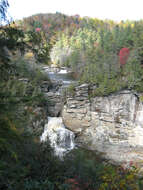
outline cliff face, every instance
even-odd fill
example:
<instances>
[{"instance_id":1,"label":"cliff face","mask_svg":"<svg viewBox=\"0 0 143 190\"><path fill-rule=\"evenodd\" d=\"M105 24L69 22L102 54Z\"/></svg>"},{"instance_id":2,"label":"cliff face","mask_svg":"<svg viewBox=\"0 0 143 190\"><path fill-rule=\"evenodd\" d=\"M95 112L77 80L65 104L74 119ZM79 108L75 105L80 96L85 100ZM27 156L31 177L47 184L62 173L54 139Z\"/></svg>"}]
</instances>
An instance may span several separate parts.
<instances>
[{"instance_id":1,"label":"cliff face","mask_svg":"<svg viewBox=\"0 0 143 190\"><path fill-rule=\"evenodd\" d=\"M64 123L68 128L77 134L77 141L85 146L89 149L96 150L103 153L105 157L117 162L132 161L136 161L140 162L143 158L143 104L139 100L138 96L134 94L130 91L124 91L111 95L107 97L96 97L89 100L88 96L89 86L85 84L75 88L75 93L73 97L69 95L67 97L67 102L63 110L62 115Z\"/></svg>"}]
</instances>

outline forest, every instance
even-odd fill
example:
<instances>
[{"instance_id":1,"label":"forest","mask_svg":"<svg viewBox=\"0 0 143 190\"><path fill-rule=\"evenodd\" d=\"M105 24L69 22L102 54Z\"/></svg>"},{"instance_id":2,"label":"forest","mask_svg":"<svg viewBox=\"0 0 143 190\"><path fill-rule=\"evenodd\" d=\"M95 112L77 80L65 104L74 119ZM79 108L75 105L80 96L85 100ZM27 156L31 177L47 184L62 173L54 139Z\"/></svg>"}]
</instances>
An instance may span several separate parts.
<instances>
[{"instance_id":1,"label":"forest","mask_svg":"<svg viewBox=\"0 0 143 190\"><path fill-rule=\"evenodd\" d=\"M54 14L41 14L32 16L16 23L16 25L21 27L25 32L31 31L35 31L45 36L49 49L49 64L52 63L58 65L59 67L64 66L70 67L74 74L74 77L78 79L82 83L87 82L91 84L97 84L98 89L94 95L107 95L114 92L124 89L132 89L142 93L142 75L143 53L143 47L142 43L143 31L142 29L143 25L143 21L122 21L119 23L109 20L102 21L96 18L92 18L86 17L81 18L79 15L71 16L67 16L60 13Z\"/></svg>"},{"instance_id":2,"label":"forest","mask_svg":"<svg viewBox=\"0 0 143 190\"><path fill-rule=\"evenodd\" d=\"M45 110L45 97L41 90L43 82L51 83L48 77L39 69L39 65L49 65L53 64L59 67L65 66L71 69L74 77L80 84L87 83L97 85L96 91L90 96L107 96L112 93L123 89L127 89L142 93L143 91L143 20L137 21L121 21L119 24L111 20L100 20L96 18L82 17L78 15L72 16L68 16L58 12L54 14L39 14L20 20L9 22L6 17L6 12L9 5L7 0L2 0L0 3L0 190L6 190L73 190L141 190L143 186L142 176L137 177L137 169L131 162L130 169L119 166L115 166L105 161L94 160L90 159L93 155L90 153L87 154L85 150L81 151L75 150L67 155L64 161L59 160L54 154L48 142L45 144L40 143L39 138L41 132L40 128L38 133L30 129L33 119L37 118L37 112L34 111L38 106ZM3 25L4 21L9 23Z\"/></svg>"}]
</instances>

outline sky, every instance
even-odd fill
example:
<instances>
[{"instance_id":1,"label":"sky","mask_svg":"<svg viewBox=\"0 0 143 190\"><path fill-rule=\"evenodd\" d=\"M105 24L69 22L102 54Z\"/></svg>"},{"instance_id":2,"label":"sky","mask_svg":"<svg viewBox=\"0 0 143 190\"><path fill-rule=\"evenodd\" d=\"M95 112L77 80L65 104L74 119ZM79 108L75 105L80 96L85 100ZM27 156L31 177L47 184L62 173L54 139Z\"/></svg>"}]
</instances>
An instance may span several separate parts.
<instances>
[{"instance_id":1,"label":"sky","mask_svg":"<svg viewBox=\"0 0 143 190\"><path fill-rule=\"evenodd\" d=\"M87 16L95 18L104 19L111 19L115 21L128 20L138 20L143 19L143 0L9 0L10 8L9 7L9 12L13 19L20 19L39 13L51 13L60 12L69 15L75 15L77 14L83 17L83 16Z\"/></svg>"}]
</instances>

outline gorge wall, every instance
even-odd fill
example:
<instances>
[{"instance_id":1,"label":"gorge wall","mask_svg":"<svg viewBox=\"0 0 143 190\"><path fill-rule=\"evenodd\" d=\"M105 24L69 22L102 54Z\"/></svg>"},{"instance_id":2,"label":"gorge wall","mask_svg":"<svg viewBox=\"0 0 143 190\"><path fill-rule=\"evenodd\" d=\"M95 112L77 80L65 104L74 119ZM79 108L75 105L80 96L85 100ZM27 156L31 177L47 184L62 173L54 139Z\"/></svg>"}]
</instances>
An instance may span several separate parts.
<instances>
[{"instance_id":1,"label":"gorge wall","mask_svg":"<svg viewBox=\"0 0 143 190\"><path fill-rule=\"evenodd\" d=\"M89 149L98 151L103 153L105 158L111 159L113 161L118 163L123 162L128 162L132 161L136 162L141 163L143 158L143 105L141 101L139 101L139 95L127 90L116 93L106 97L99 97L89 98L89 88L88 84L83 84L83 85L75 87L74 95L70 93L67 96L67 101L63 108L62 115L64 123L66 127L77 134L77 142L81 144Z\"/></svg>"}]
</instances>

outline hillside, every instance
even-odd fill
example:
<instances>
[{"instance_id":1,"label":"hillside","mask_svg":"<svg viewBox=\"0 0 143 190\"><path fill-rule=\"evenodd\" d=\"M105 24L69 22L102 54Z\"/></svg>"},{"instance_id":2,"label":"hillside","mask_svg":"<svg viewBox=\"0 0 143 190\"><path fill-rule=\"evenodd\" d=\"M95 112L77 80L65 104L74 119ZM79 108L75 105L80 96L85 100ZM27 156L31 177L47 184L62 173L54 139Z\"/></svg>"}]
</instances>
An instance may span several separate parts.
<instances>
[{"instance_id":1,"label":"hillside","mask_svg":"<svg viewBox=\"0 0 143 190\"><path fill-rule=\"evenodd\" d=\"M70 153L62 160L55 156L48 140L45 144L40 142L40 136L47 122L47 108L54 105L50 98L45 95L45 88L46 92L55 85L49 79L48 74L39 69L41 65L61 67L66 66L80 84L87 83L86 86L90 85L92 89L87 89L86 96L88 103L92 97L105 96L124 89L128 89L143 93L143 71L142 67L143 57L143 21L133 22L124 22L116 23L112 21L104 21L94 18L90 18L86 17L82 18L78 15L73 16L69 16L59 13L54 14L38 14L5 26L1 26L0 35L0 156L0 189L13 190L70 190L74 189L91 190L121 190L125 189L134 190L138 190L142 189L142 180L136 174L139 170L131 163L128 169L123 166L115 166L110 164L107 160L103 160L93 153L81 149L77 149ZM74 86L70 86L67 92L74 96L75 91ZM2 14L3 7L0 3L0 14ZM81 107L84 102L80 101Z\"/></svg>"},{"instance_id":2,"label":"hillside","mask_svg":"<svg viewBox=\"0 0 143 190\"><path fill-rule=\"evenodd\" d=\"M86 82L96 84L99 88L96 93L98 95L106 95L122 89L134 89L140 92L143 92L142 83L142 73L143 51L143 42L142 38L143 34L143 21L129 21L117 23L110 20L103 21L96 18L80 17L79 15L69 16L59 13L54 14L39 14L26 18L22 21L19 21L15 24L26 32L32 31L34 34L38 33L44 37L44 46L48 44L48 51L43 54L45 55L49 53L50 59L48 64L55 64L58 66L67 66L73 71L74 75L81 83Z\"/></svg>"}]
</instances>

